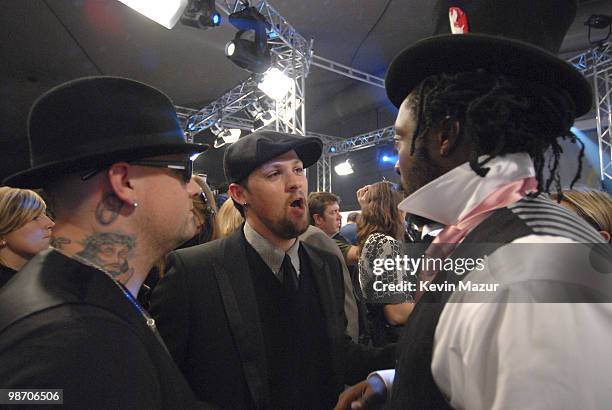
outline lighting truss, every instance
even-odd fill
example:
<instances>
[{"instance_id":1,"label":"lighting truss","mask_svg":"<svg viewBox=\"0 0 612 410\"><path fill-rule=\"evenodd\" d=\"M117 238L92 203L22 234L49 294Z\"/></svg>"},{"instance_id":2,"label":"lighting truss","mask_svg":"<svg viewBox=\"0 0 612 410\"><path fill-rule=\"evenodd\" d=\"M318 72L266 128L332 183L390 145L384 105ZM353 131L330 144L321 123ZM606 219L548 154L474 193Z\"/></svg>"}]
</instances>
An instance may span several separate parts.
<instances>
[{"instance_id":1,"label":"lighting truss","mask_svg":"<svg viewBox=\"0 0 612 410\"><path fill-rule=\"evenodd\" d=\"M271 25L268 42L273 56L273 66L278 68L294 81L295 87L283 100L276 102L277 119L273 127L278 131L306 135L305 96L305 80L311 64L316 66L377 87L384 87L384 79L312 54L312 42L305 39L272 7L266 1L260 0L255 6ZM600 160L601 179L612 178L612 47L609 42L601 47L580 54L567 61L572 64L587 78L592 77L597 107L597 126ZM251 77L199 111L177 106L177 111L185 129L188 139L192 140L194 135L218 122L227 127L251 130L253 126L252 120L244 113L246 107L265 96L257 87L257 79ZM392 140L394 135L393 127L387 127L343 140L329 136L307 133L322 139L324 144L324 153L317 164L317 190L331 190L331 157L335 155L366 148ZM216 0L217 8L228 15L244 6L242 0ZM335 147L335 152L329 153L331 147Z\"/></svg>"},{"instance_id":2,"label":"lighting truss","mask_svg":"<svg viewBox=\"0 0 612 410\"><path fill-rule=\"evenodd\" d=\"M331 155L334 156L345 153L367 148L389 141L393 140L395 133L393 125L385 128L380 129L346 139L338 141L333 145L336 149Z\"/></svg>"},{"instance_id":3,"label":"lighting truss","mask_svg":"<svg viewBox=\"0 0 612 410\"><path fill-rule=\"evenodd\" d=\"M222 96L205 107L192 113L186 121L185 128L186 135L188 140L192 141L193 136L203 130L208 128L217 122L222 121L245 108L260 97L261 92L258 91L256 82L252 77L232 88Z\"/></svg>"},{"instance_id":4,"label":"lighting truss","mask_svg":"<svg viewBox=\"0 0 612 410\"><path fill-rule=\"evenodd\" d=\"M320 158L317 162L317 166L316 170L317 172L317 191L322 192L331 192L331 177L332 173L331 160L331 156L327 153L324 152Z\"/></svg>"},{"instance_id":5,"label":"lighting truss","mask_svg":"<svg viewBox=\"0 0 612 410\"><path fill-rule=\"evenodd\" d=\"M273 126L277 131L305 135L305 78L308 73L312 51L312 42L307 41L272 7L265 1L260 1L253 5L266 19L270 24L271 30L268 34L268 42L273 60L272 67L276 67L293 80L294 86L285 98L275 103L276 116L276 120ZM187 139L192 140L194 135L218 122L224 123L238 123L242 129L252 129L253 123L244 112L247 106L265 97L263 93L257 88L258 78L251 76L247 80L231 89L219 98L200 110L182 111L188 118L184 120ZM228 15L245 6L241 1L217 0L216 4L219 10Z\"/></svg>"},{"instance_id":6,"label":"lighting truss","mask_svg":"<svg viewBox=\"0 0 612 410\"><path fill-rule=\"evenodd\" d=\"M317 179L317 183L316 187L317 191L322 191L331 192L331 177L332 173L331 162L331 155L329 152L330 147L339 141L338 138L330 135L308 132L307 137L317 137L323 142L323 152L316 165Z\"/></svg>"},{"instance_id":7,"label":"lighting truss","mask_svg":"<svg viewBox=\"0 0 612 410\"><path fill-rule=\"evenodd\" d=\"M324 145L323 154L317 163L317 191L324 191L331 192L331 181L332 175L331 158L335 156L358 150L367 148L393 140L395 133L393 125L385 128L373 131L342 140L328 135L308 133L308 136L314 136L318 137L322 140Z\"/></svg>"},{"instance_id":8,"label":"lighting truss","mask_svg":"<svg viewBox=\"0 0 612 410\"><path fill-rule=\"evenodd\" d=\"M599 47L587 51L574 57L568 61L576 66L586 78L592 78L592 82L595 104L600 167L600 176L602 182L607 179L612 179L612 43L607 43Z\"/></svg>"},{"instance_id":9,"label":"lighting truss","mask_svg":"<svg viewBox=\"0 0 612 410\"><path fill-rule=\"evenodd\" d=\"M329 147L333 146L333 145L338 143L339 139L336 137L324 134L315 133L308 131L307 136L311 137L315 137L319 138L322 142L325 148L329 149Z\"/></svg>"},{"instance_id":10,"label":"lighting truss","mask_svg":"<svg viewBox=\"0 0 612 410\"><path fill-rule=\"evenodd\" d=\"M595 72L604 72L610 70L612 67L612 43L606 43L601 47L594 49L588 50L569 59L567 61L572 64L582 73L584 77L588 78L594 75Z\"/></svg>"},{"instance_id":11,"label":"lighting truss","mask_svg":"<svg viewBox=\"0 0 612 410\"><path fill-rule=\"evenodd\" d=\"M311 65L316 66L359 81L382 88L385 88L385 82L384 78L378 77L356 69L333 61L316 55L312 55Z\"/></svg>"},{"instance_id":12,"label":"lighting truss","mask_svg":"<svg viewBox=\"0 0 612 410\"><path fill-rule=\"evenodd\" d=\"M240 112L224 118L218 123L226 128L236 128L249 131L253 129L253 120ZM197 115L199 111L195 109L179 106L175 106L180 123L182 129L187 130L189 119ZM193 131L188 133L191 134L191 140L193 140L193 136L198 133ZM203 130L212 126L217 122L214 121L208 126L200 130Z\"/></svg>"}]
</instances>

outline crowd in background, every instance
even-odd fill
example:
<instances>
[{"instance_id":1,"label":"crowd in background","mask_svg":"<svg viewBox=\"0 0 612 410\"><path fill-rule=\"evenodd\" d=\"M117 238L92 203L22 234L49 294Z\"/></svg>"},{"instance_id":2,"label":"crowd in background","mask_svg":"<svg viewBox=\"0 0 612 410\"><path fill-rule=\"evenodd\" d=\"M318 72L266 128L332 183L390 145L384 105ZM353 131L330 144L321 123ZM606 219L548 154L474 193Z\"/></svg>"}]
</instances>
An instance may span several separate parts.
<instances>
[{"instance_id":1,"label":"crowd in background","mask_svg":"<svg viewBox=\"0 0 612 410\"><path fill-rule=\"evenodd\" d=\"M429 243L438 231L434 230L432 236L427 235L432 221L403 214L397 207L403 196L401 187L388 181L382 181L362 187L356 193L360 209L351 211L347 216L347 224L341 225L341 197L329 192L311 192L308 198L310 223L334 240L350 273L351 291L359 306L360 341L378 346L396 342L402 327L412 310L414 295L404 292L373 292L372 282L377 279L387 283L401 283L415 278L401 268L385 272L381 279L373 274L374 259L393 259L405 253L404 246L411 243ZM54 224L52 217L53 212L43 200L44 192L0 186L0 285L3 285L35 255L49 247ZM244 219L225 192L219 191L228 185L222 185L213 192L202 175L193 175L202 192L192 199L198 220L197 234L176 249L182 249L226 237L242 227ZM611 243L612 221L612 196L604 191L583 190L579 191L564 191L560 204L573 211L598 231L606 242ZM139 293L138 300L147 308L152 290L165 272L166 262L165 256L156 262ZM357 258L351 258L348 252L358 254ZM551 194L554 201L561 197ZM218 197L223 201L218 209Z\"/></svg>"},{"instance_id":2,"label":"crowd in background","mask_svg":"<svg viewBox=\"0 0 612 410\"><path fill-rule=\"evenodd\" d=\"M227 185L210 188L204 175L194 174L192 156L210 147L186 141L171 100L157 89L134 80L104 76L80 78L50 89L35 102L28 117L29 167L4 179L0 194L0 389L62 389L65 408L212 409L369 409L383 404L390 409L600 409L611 403L609 341L612 336L612 284L610 280L612 200L607 192L563 190L559 173L563 141L578 143L570 129L576 118L589 112L593 98L589 83L574 68L554 56L576 13L576 3L512 0L481 8L473 2L453 2L439 25L445 32L404 49L389 66L385 85L388 98L398 110L394 136L400 185L381 180L356 191L358 206L342 226L342 198L331 192L310 192L305 171L322 157L323 143L317 138L261 129L239 139L224 150L223 167ZM415 255L415 249L423 249L422 264L436 259L445 265L409 269L399 261ZM469 259L483 264L460 272Z\"/></svg>"}]
</instances>

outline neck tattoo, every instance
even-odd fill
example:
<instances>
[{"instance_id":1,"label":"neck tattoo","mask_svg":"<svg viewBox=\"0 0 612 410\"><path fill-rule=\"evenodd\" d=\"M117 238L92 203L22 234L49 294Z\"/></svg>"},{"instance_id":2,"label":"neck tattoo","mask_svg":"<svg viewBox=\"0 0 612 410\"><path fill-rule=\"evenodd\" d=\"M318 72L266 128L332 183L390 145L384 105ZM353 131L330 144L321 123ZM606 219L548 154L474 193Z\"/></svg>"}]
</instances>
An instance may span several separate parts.
<instances>
[{"instance_id":1,"label":"neck tattoo","mask_svg":"<svg viewBox=\"0 0 612 410\"><path fill-rule=\"evenodd\" d=\"M117 286L132 305L142 316L145 320L148 327L155 333L157 332L155 321L142 307L131 293L127 289L124 285L117 280L114 274L106 270L92 261L85 258L77 254L70 255L59 249L51 247L53 249L67 257L68 257L102 272Z\"/></svg>"}]
</instances>

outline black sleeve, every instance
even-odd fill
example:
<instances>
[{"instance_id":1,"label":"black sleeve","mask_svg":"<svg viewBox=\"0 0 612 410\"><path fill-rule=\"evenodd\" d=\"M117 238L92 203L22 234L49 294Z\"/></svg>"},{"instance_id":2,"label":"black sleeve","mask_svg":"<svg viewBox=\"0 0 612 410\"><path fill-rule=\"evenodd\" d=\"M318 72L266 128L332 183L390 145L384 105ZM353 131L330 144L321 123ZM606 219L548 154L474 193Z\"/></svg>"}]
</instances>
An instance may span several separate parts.
<instances>
[{"instance_id":1,"label":"black sleeve","mask_svg":"<svg viewBox=\"0 0 612 410\"><path fill-rule=\"evenodd\" d=\"M124 323L119 320L92 314L74 317L74 310L54 309L22 321L3 333L0 350L0 387L12 389L63 389L63 409L161 409L160 379L144 345L136 334ZM17 404L16 409L25 407Z\"/></svg>"},{"instance_id":2,"label":"black sleeve","mask_svg":"<svg viewBox=\"0 0 612 410\"><path fill-rule=\"evenodd\" d=\"M391 344L381 348L371 347L356 343L345 333L346 325L346 318L344 314L344 296L342 272L340 263L338 258L329 258L332 272L338 272L333 277L333 288L336 305L336 312L338 315L338 323L343 324L343 349L345 356L344 383L350 385L354 384L364 379L373 371L395 367L395 344Z\"/></svg>"},{"instance_id":3,"label":"black sleeve","mask_svg":"<svg viewBox=\"0 0 612 410\"><path fill-rule=\"evenodd\" d=\"M185 267L180 257L172 252L168 258L168 269L152 293L150 307L150 312L156 322L159 331L170 352L179 368L183 368L186 355L186 351L189 338L189 331L190 309Z\"/></svg>"}]
</instances>

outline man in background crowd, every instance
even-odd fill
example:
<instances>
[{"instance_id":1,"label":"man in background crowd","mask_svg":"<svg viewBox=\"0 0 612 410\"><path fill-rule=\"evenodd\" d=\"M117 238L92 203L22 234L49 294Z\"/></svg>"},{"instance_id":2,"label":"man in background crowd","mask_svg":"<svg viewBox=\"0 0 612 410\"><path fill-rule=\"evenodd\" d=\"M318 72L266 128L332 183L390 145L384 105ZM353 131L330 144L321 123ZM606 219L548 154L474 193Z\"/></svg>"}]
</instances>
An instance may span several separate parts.
<instances>
[{"instance_id":1,"label":"man in background crowd","mask_svg":"<svg viewBox=\"0 0 612 410\"><path fill-rule=\"evenodd\" d=\"M352 266L357 263L359 256L357 247L350 244L347 239L340 234L340 230L342 219L339 209L340 199L337 195L329 192L313 192L308 195L308 206L310 217L310 223L324 231L329 236L336 241L341 250L346 262L347 266Z\"/></svg>"},{"instance_id":2,"label":"man in background crowd","mask_svg":"<svg viewBox=\"0 0 612 410\"><path fill-rule=\"evenodd\" d=\"M340 232L341 235L346 238L348 242L352 245L357 245L357 223L360 215L359 212L351 212L347 217L347 224L341 227Z\"/></svg>"},{"instance_id":3,"label":"man in background crowd","mask_svg":"<svg viewBox=\"0 0 612 410\"><path fill-rule=\"evenodd\" d=\"M308 207L311 224L322 230L329 236L334 239L338 238L339 233L342 221L342 217L340 213L340 198L335 194L328 192L311 192L308 196Z\"/></svg>"}]
</instances>

